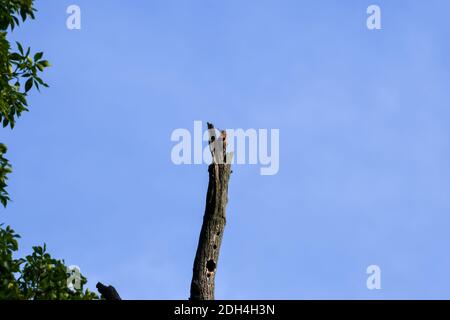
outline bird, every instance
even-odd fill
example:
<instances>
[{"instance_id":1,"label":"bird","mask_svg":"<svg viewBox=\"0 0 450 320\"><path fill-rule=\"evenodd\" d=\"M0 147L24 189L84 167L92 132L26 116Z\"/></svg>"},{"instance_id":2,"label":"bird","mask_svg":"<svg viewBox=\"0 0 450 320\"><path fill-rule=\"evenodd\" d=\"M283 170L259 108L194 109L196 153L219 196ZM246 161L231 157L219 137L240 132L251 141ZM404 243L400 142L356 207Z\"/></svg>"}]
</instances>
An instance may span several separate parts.
<instances>
[{"instance_id":1,"label":"bird","mask_svg":"<svg viewBox=\"0 0 450 320\"><path fill-rule=\"evenodd\" d=\"M122 300L120 296L114 287L110 285L111 286L106 286L99 282L98 282L96 286L99 292L105 300Z\"/></svg>"},{"instance_id":2,"label":"bird","mask_svg":"<svg viewBox=\"0 0 450 320\"><path fill-rule=\"evenodd\" d=\"M221 130L220 133L220 140L222 141L223 151L223 160L225 164L226 162L226 157L227 139L227 135L226 130Z\"/></svg>"}]
</instances>

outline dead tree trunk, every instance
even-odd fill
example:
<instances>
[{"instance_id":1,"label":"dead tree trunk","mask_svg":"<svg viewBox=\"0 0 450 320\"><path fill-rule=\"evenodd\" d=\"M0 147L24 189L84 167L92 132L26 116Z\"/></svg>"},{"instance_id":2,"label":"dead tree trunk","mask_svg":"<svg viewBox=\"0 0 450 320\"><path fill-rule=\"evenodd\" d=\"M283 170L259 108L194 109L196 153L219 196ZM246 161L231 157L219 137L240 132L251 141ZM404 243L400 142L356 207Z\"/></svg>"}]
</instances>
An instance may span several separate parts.
<instances>
[{"instance_id":1,"label":"dead tree trunk","mask_svg":"<svg viewBox=\"0 0 450 320\"><path fill-rule=\"evenodd\" d=\"M193 274L190 292L190 300L214 300L215 278L218 263L219 253L226 221L226 216L225 212L228 199L228 184L231 172L231 163L232 154L226 154L226 132L222 131L221 136L217 139L213 125L208 123L208 128L210 135L210 148L212 155L213 162L209 166L209 181L206 199L206 206L196 254L193 267Z\"/></svg>"}]
</instances>

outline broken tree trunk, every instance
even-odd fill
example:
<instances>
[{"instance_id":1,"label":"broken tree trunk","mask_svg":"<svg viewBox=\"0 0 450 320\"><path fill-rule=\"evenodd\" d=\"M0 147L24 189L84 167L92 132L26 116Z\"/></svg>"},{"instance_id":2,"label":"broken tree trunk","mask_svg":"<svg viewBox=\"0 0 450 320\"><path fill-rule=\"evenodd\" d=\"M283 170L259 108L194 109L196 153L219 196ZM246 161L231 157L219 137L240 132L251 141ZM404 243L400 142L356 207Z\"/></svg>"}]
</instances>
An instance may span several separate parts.
<instances>
[{"instance_id":1,"label":"broken tree trunk","mask_svg":"<svg viewBox=\"0 0 450 320\"><path fill-rule=\"evenodd\" d=\"M193 267L193 274L190 292L190 300L214 300L215 278L217 268L220 249L226 220L226 216L225 212L228 199L228 184L231 172L231 162L232 154L226 154L226 134L224 130L218 139L213 125L208 122L208 129L210 136L209 144L213 160L208 169L209 175L209 181L206 199L206 206L196 254Z\"/></svg>"}]
</instances>

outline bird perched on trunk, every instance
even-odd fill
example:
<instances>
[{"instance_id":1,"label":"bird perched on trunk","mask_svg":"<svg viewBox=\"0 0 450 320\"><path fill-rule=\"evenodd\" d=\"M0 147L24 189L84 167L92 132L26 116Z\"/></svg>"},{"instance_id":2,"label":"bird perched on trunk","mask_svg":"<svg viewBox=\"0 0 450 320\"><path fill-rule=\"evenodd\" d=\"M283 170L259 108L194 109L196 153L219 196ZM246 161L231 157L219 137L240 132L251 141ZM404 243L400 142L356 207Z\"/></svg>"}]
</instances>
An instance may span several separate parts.
<instances>
[{"instance_id":1,"label":"bird perched on trunk","mask_svg":"<svg viewBox=\"0 0 450 320\"><path fill-rule=\"evenodd\" d=\"M220 136L216 139L216 130L211 123L207 123L208 130L209 134L209 142L208 142L212 156L214 162L219 164L226 163L226 155L227 139L227 135L226 130L219 130Z\"/></svg>"},{"instance_id":2,"label":"bird perched on trunk","mask_svg":"<svg viewBox=\"0 0 450 320\"><path fill-rule=\"evenodd\" d=\"M222 130L220 131L221 133L220 138L219 138L222 144L223 160L225 164L226 162L226 157L227 139L227 135L226 130Z\"/></svg>"}]
</instances>

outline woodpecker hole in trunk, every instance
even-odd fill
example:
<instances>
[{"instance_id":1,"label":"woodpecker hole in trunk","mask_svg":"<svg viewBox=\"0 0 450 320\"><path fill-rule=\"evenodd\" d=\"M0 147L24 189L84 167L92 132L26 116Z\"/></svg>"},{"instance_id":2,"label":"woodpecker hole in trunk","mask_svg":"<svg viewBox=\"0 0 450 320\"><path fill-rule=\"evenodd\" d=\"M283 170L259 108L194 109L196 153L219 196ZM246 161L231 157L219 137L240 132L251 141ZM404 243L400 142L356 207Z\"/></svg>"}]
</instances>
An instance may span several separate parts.
<instances>
[{"instance_id":1,"label":"woodpecker hole in trunk","mask_svg":"<svg viewBox=\"0 0 450 320\"><path fill-rule=\"evenodd\" d=\"M214 260L211 259L207 261L206 267L209 272L214 272L214 271L216 267L216 262L215 264Z\"/></svg>"}]
</instances>

